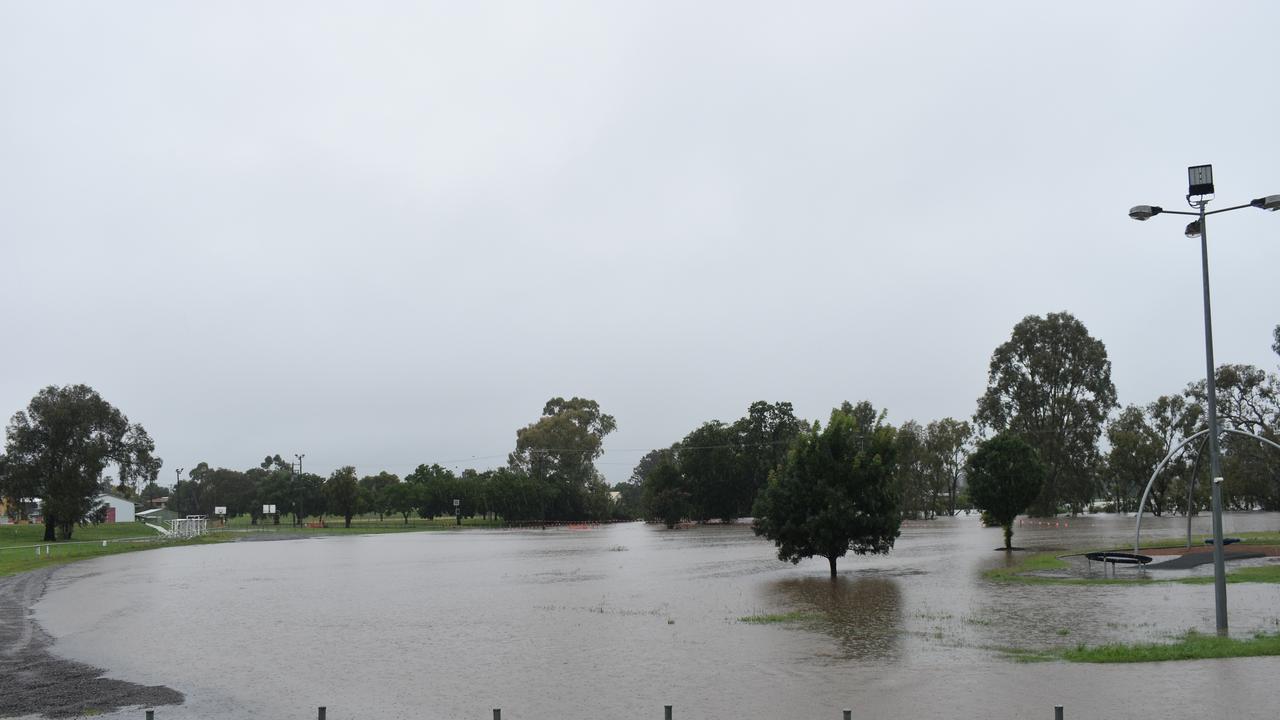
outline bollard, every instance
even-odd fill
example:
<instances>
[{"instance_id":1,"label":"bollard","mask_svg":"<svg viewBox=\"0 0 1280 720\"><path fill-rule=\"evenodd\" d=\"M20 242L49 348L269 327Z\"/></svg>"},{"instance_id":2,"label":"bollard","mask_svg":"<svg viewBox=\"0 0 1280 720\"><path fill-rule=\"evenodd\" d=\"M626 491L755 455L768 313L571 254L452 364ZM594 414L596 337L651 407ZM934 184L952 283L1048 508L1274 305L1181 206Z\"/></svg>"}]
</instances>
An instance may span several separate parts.
<instances>
[{"instance_id":1,"label":"bollard","mask_svg":"<svg viewBox=\"0 0 1280 720\"><path fill-rule=\"evenodd\" d=\"M318 706L318 720L325 720L326 714L326 706Z\"/></svg>"},{"instance_id":2,"label":"bollard","mask_svg":"<svg viewBox=\"0 0 1280 720\"><path fill-rule=\"evenodd\" d=\"M107 542L106 540L102 540L102 547L107 547Z\"/></svg>"},{"instance_id":3,"label":"bollard","mask_svg":"<svg viewBox=\"0 0 1280 720\"><path fill-rule=\"evenodd\" d=\"M664 705L664 720L672 720L672 705Z\"/></svg>"},{"instance_id":4,"label":"bollard","mask_svg":"<svg viewBox=\"0 0 1280 720\"><path fill-rule=\"evenodd\" d=\"M851 720L851 709L843 709L843 720Z\"/></svg>"},{"instance_id":5,"label":"bollard","mask_svg":"<svg viewBox=\"0 0 1280 720\"><path fill-rule=\"evenodd\" d=\"M145 713L146 720L154 720L154 710L148 709Z\"/></svg>"},{"instance_id":6,"label":"bollard","mask_svg":"<svg viewBox=\"0 0 1280 720\"><path fill-rule=\"evenodd\" d=\"M501 708L493 708L493 720L501 720Z\"/></svg>"},{"instance_id":7,"label":"bollard","mask_svg":"<svg viewBox=\"0 0 1280 720\"><path fill-rule=\"evenodd\" d=\"M1063 706L1058 705L1054 707L1054 716L1055 720L1063 720Z\"/></svg>"}]
</instances>

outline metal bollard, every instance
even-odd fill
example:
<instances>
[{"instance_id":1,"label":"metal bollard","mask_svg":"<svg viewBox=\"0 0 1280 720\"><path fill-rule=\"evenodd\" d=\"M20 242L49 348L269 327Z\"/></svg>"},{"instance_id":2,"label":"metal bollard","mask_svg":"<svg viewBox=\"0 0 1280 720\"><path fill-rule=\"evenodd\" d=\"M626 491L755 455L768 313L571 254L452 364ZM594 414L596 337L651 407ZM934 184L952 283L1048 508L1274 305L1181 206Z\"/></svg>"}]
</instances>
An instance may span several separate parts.
<instances>
[{"instance_id":1,"label":"metal bollard","mask_svg":"<svg viewBox=\"0 0 1280 720\"><path fill-rule=\"evenodd\" d=\"M318 720L325 720L326 714L326 706L318 706Z\"/></svg>"},{"instance_id":2,"label":"metal bollard","mask_svg":"<svg viewBox=\"0 0 1280 720\"><path fill-rule=\"evenodd\" d=\"M672 705L664 705L664 716L665 720L672 720Z\"/></svg>"},{"instance_id":3,"label":"metal bollard","mask_svg":"<svg viewBox=\"0 0 1280 720\"><path fill-rule=\"evenodd\" d=\"M154 710L148 709L145 713L146 720L154 720Z\"/></svg>"},{"instance_id":4,"label":"metal bollard","mask_svg":"<svg viewBox=\"0 0 1280 720\"><path fill-rule=\"evenodd\" d=\"M1054 716L1055 720L1063 720L1063 716L1064 714L1063 710L1063 706L1059 705L1054 706Z\"/></svg>"},{"instance_id":5,"label":"metal bollard","mask_svg":"<svg viewBox=\"0 0 1280 720\"><path fill-rule=\"evenodd\" d=\"M501 720L501 708L493 708L493 720Z\"/></svg>"},{"instance_id":6,"label":"metal bollard","mask_svg":"<svg viewBox=\"0 0 1280 720\"><path fill-rule=\"evenodd\" d=\"M843 709L843 720L851 720L851 716L852 712L851 709Z\"/></svg>"}]
</instances>

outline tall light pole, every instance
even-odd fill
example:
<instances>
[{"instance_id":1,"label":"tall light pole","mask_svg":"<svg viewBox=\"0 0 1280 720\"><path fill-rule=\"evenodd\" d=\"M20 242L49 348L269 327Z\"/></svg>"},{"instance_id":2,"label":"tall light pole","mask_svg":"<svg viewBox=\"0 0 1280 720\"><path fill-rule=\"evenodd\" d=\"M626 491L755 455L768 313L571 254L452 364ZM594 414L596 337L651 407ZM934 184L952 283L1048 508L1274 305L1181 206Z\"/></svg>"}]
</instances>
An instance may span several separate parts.
<instances>
[{"instance_id":1,"label":"tall light pole","mask_svg":"<svg viewBox=\"0 0 1280 720\"><path fill-rule=\"evenodd\" d=\"M1142 222L1160 213L1194 216L1198 218L1187 226L1185 235L1190 238L1200 237L1201 243L1206 372L1206 386L1212 490L1211 496L1216 628L1219 635L1225 636L1228 630L1222 515L1221 486L1223 479L1220 462L1219 441L1220 434L1216 404L1215 366L1213 352L1206 218L1210 215L1250 207L1273 211L1280 210L1280 194L1255 199L1247 204L1220 209L1210 212L1205 209L1214 196L1212 165L1199 165L1188 167L1188 192L1185 199L1195 212L1165 210L1158 206L1139 205L1130 209L1129 217Z\"/></svg>"}]
</instances>

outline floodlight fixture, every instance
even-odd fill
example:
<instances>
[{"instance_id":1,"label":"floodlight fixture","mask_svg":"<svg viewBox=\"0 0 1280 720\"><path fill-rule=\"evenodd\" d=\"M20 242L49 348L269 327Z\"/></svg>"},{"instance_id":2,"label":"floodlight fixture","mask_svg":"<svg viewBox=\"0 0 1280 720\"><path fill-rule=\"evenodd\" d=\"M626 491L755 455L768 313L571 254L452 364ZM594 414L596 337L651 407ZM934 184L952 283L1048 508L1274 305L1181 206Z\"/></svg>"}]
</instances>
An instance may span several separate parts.
<instances>
[{"instance_id":1,"label":"floodlight fixture","mask_svg":"<svg viewBox=\"0 0 1280 720\"><path fill-rule=\"evenodd\" d=\"M1273 195L1255 199L1250 202L1251 206L1274 212L1280 209L1280 195Z\"/></svg>"},{"instance_id":2,"label":"floodlight fixture","mask_svg":"<svg viewBox=\"0 0 1280 720\"><path fill-rule=\"evenodd\" d=\"M1185 236L1189 238L1196 238L1201 236L1201 224L1199 219L1188 224L1185 229Z\"/></svg>"},{"instance_id":3,"label":"floodlight fixture","mask_svg":"<svg viewBox=\"0 0 1280 720\"><path fill-rule=\"evenodd\" d=\"M1212 167L1210 163L1205 165L1191 166L1188 169L1188 196L1201 196L1214 194L1214 189Z\"/></svg>"},{"instance_id":4,"label":"floodlight fixture","mask_svg":"<svg viewBox=\"0 0 1280 720\"><path fill-rule=\"evenodd\" d=\"M1158 206L1140 205L1131 208L1129 212L1129 217L1134 220L1145 221L1157 214L1163 212L1163 208Z\"/></svg>"}]
</instances>

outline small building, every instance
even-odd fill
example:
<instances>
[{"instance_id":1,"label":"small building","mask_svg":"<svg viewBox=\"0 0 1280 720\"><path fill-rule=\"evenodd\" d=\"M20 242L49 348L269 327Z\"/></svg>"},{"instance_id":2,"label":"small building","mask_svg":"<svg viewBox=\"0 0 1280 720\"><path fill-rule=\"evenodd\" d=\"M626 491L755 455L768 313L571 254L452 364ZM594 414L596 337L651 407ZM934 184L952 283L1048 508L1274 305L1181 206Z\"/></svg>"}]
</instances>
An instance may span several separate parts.
<instances>
[{"instance_id":1,"label":"small building","mask_svg":"<svg viewBox=\"0 0 1280 720\"><path fill-rule=\"evenodd\" d=\"M106 504L106 523L135 522L135 510L134 501L111 494L98 494L95 500L95 505Z\"/></svg>"}]
</instances>

